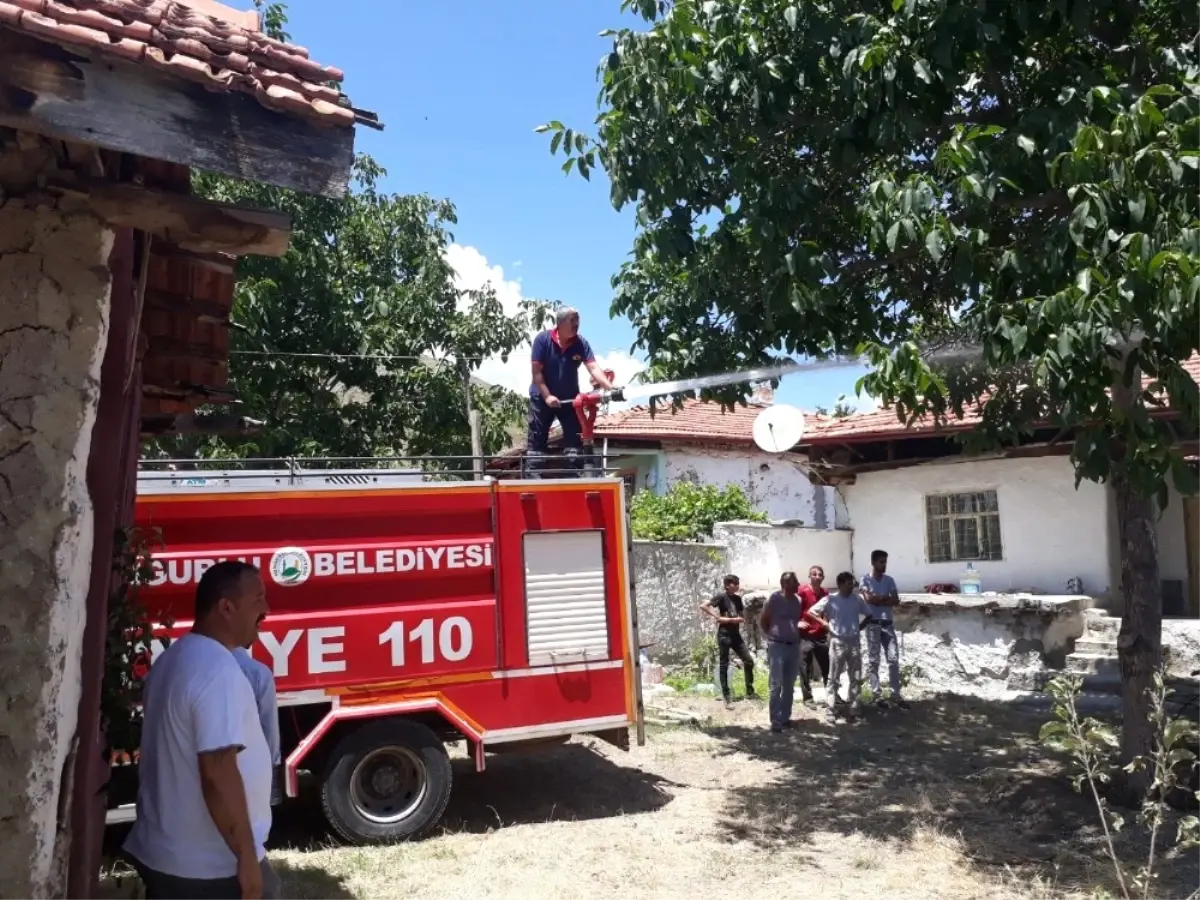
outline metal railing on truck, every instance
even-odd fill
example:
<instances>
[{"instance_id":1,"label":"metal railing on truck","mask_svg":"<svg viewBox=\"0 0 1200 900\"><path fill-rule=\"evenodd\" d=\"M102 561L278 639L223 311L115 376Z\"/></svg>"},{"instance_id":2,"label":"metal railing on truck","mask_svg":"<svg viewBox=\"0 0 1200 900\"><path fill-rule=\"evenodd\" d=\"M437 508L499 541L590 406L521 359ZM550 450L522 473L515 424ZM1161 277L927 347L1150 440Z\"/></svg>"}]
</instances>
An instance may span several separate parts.
<instances>
[{"instance_id":1,"label":"metal railing on truck","mask_svg":"<svg viewBox=\"0 0 1200 900\"><path fill-rule=\"evenodd\" d=\"M596 464L555 457L544 458L535 478L525 471L520 455L491 456L282 457L262 458L177 458L143 459L139 461L138 491L147 494L181 490L261 491L294 488L334 490L351 486L394 487L407 485L502 480L569 480L616 477L619 470L606 466L602 460Z\"/></svg>"}]
</instances>

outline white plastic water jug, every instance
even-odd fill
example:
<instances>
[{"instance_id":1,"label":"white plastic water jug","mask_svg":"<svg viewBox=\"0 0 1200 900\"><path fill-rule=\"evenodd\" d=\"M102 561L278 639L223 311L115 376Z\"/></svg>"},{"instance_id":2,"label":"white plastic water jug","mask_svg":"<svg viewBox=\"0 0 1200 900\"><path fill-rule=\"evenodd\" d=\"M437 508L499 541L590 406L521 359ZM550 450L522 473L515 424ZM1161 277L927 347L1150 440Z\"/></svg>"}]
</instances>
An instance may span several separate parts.
<instances>
[{"instance_id":1,"label":"white plastic water jug","mask_svg":"<svg viewBox=\"0 0 1200 900\"><path fill-rule=\"evenodd\" d=\"M981 593L981 577L978 571L974 567L973 563L968 563L967 568L960 579L960 590L962 594L967 594L976 595Z\"/></svg>"}]
</instances>

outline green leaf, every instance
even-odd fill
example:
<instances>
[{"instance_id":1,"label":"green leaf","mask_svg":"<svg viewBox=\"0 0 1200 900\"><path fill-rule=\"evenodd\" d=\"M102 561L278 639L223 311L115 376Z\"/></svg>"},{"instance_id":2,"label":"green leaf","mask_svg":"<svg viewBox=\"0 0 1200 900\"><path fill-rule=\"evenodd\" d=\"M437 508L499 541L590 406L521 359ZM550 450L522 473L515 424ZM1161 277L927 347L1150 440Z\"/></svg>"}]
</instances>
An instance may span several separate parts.
<instances>
[{"instance_id":1,"label":"green leaf","mask_svg":"<svg viewBox=\"0 0 1200 900\"><path fill-rule=\"evenodd\" d=\"M1142 223L1145 214L1147 203L1147 198L1145 192L1139 192L1137 196L1129 199L1128 204L1129 212L1132 220L1135 225Z\"/></svg>"},{"instance_id":2,"label":"green leaf","mask_svg":"<svg viewBox=\"0 0 1200 900\"><path fill-rule=\"evenodd\" d=\"M1069 733L1066 725L1061 722L1052 721L1043 724L1039 732L1039 741L1046 742L1050 740L1058 740L1067 737Z\"/></svg>"},{"instance_id":3,"label":"green leaf","mask_svg":"<svg viewBox=\"0 0 1200 900\"><path fill-rule=\"evenodd\" d=\"M789 28L793 30L797 29L799 9L794 5L792 6L788 6L784 11L784 17Z\"/></svg>"},{"instance_id":4,"label":"green leaf","mask_svg":"<svg viewBox=\"0 0 1200 900\"><path fill-rule=\"evenodd\" d=\"M1027 155L1032 156L1036 151L1036 145L1032 139L1024 135L1018 135L1016 139L1018 145Z\"/></svg>"},{"instance_id":5,"label":"green leaf","mask_svg":"<svg viewBox=\"0 0 1200 900\"><path fill-rule=\"evenodd\" d=\"M919 79L927 84L932 83L933 77L924 59L916 58L913 64L914 68L914 72Z\"/></svg>"},{"instance_id":6,"label":"green leaf","mask_svg":"<svg viewBox=\"0 0 1200 900\"><path fill-rule=\"evenodd\" d=\"M559 132L554 134L550 144L550 151L551 155L556 155L563 138L563 132Z\"/></svg>"},{"instance_id":7,"label":"green leaf","mask_svg":"<svg viewBox=\"0 0 1200 900\"><path fill-rule=\"evenodd\" d=\"M1026 326L1022 325L1017 325L1012 328L1010 334L1010 340L1014 357L1019 357L1027 345L1028 335L1028 330Z\"/></svg>"},{"instance_id":8,"label":"green leaf","mask_svg":"<svg viewBox=\"0 0 1200 900\"><path fill-rule=\"evenodd\" d=\"M944 248L943 239L939 231L936 228L928 233L925 239L925 246L931 258L936 262L940 262L943 256Z\"/></svg>"},{"instance_id":9,"label":"green leaf","mask_svg":"<svg viewBox=\"0 0 1200 900\"><path fill-rule=\"evenodd\" d=\"M886 244L889 252L894 252L896 249L898 237L900 229L900 222L896 221L888 230L886 236Z\"/></svg>"}]
</instances>

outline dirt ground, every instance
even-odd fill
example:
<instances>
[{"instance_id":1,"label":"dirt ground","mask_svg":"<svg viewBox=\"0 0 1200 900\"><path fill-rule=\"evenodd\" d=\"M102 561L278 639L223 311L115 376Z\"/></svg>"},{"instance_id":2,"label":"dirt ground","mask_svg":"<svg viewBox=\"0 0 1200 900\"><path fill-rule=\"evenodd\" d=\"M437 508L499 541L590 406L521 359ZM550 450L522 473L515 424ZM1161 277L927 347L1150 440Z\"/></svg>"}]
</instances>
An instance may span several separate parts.
<instances>
[{"instance_id":1,"label":"dirt ground","mask_svg":"<svg viewBox=\"0 0 1200 900\"><path fill-rule=\"evenodd\" d=\"M440 833L420 842L373 848L334 847L315 809L289 806L278 811L271 858L283 877L285 898L621 898L786 896L809 891L825 900L841 898L1040 898L1117 896L1091 804L1072 791L1059 761L1049 758L1034 741L1042 718L996 703L943 697L917 699L910 711L869 712L862 724L828 726L816 712L799 706L797 729L778 736L767 731L763 705L746 701L729 713L713 700L674 698L670 706L695 716L695 723L649 729L647 745L626 754L591 739L528 756L491 756L486 773L477 775L465 759L456 764L454 793ZM1162 866L1156 897L1186 897L1200 882L1195 854L1169 853ZM1135 828L1120 835L1120 850L1132 861L1145 856Z\"/></svg>"}]
</instances>

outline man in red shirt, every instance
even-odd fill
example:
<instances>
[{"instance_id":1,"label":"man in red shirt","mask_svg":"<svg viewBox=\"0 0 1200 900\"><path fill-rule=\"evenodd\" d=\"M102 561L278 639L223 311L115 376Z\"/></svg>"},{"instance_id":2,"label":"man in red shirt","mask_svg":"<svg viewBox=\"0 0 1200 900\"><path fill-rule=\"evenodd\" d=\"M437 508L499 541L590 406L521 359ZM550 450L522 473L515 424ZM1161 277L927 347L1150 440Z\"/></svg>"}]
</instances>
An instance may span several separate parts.
<instances>
[{"instance_id":1,"label":"man in red shirt","mask_svg":"<svg viewBox=\"0 0 1200 900\"><path fill-rule=\"evenodd\" d=\"M800 673L803 703L810 704L814 703L810 674L810 667L815 658L821 672L822 682L829 691L828 678L830 664L827 626L811 610L829 592L822 586L825 574L821 565L813 565L809 571L809 583L799 588L799 594L802 606L802 616L799 628L801 632L801 654Z\"/></svg>"}]
</instances>

